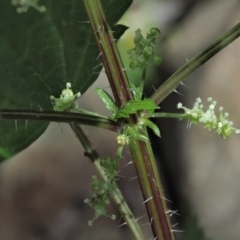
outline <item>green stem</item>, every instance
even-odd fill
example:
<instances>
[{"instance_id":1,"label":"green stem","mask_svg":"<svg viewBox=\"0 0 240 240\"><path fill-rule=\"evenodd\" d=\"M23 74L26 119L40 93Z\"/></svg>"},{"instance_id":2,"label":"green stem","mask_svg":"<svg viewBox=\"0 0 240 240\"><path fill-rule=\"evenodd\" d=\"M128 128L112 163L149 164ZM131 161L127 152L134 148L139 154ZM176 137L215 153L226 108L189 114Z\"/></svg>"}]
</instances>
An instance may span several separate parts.
<instances>
[{"instance_id":1,"label":"green stem","mask_svg":"<svg viewBox=\"0 0 240 240\"><path fill-rule=\"evenodd\" d=\"M153 233L155 239L162 240L171 240L175 239L171 229L171 225L167 213L168 209L164 201L165 197L161 185L155 161L150 144L140 141L132 140L129 145L135 167L136 168L138 177L147 209ZM124 68L117 49L116 44L113 40L112 32L107 22L101 5L101 1L91 0L83 0L86 8L93 31L95 34L96 39L102 58L104 67L110 83L117 106L120 107L133 99L130 85L126 75L123 70ZM129 126L138 122L139 115L133 113L128 120ZM146 130L144 135L148 138Z\"/></svg>"},{"instance_id":2,"label":"green stem","mask_svg":"<svg viewBox=\"0 0 240 240\"><path fill-rule=\"evenodd\" d=\"M111 195L122 216L136 240L143 240L145 239L142 232L140 227L134 217L123 196L121 192L117 187L112 193ZM106 182L108 181L108 177L106 175L105 169L101 166L99 157L96 151L93 147L91 143L83 131L80 126L74 123L69 124L73 130L81 143L83 147L86 152L86 154L90 159L97 169L104 181ZM121 148L117 153L117 155L121 155Z\"/></svg>"},{"instance_id":3,"label":"green stem","mask_svg":"<svg viewBox=\"0 0 240 240\"><path fill-rule=\"evenodd\" d=\"M82 109L78 108L80 107L76 107L72 109L72 112L76 112L90 115L94 116L98 116L99 117L108 119L109 118L105 116L97 113L95 112L90 111Z\"/></svg>"},{"instance_id":4,"label":"green stem","mask_svg":"<svg viewBox=\"0 0 240 240\"><path fill-rule=\"evenodd\" d=\"M95 116L87 114L80 113L62 112L51 111L35 110L13 109L0 109L0 118L2 119L19 120L34 120L39 121L60 122L64 122L66 123L75 122L79 124L87 125L101 128L117 132L119 132L122 128L120 124L110 119L108 119L104 117Z\"/></svg>"},{"instance_id":5,"label":"green stem","mask_svg":"<svg viewBox=\"0 0 240 240\"><path fill-rule=\"evenodd\" d=\"M175 238L171 228L171 224L170 220L169 215L166 214L167 210L168 210L162 185L160 180L158 171L157 167L150 142L146 143L138 140L134 140L130 142L129 147L132 154L133 160L141 186L144 198L145 203L148 210L149 219L150 219L152 227L154 237L159 240L174 240ZM145 135L148 137L147 132Z\"/></svg>"},{"instance_id":6,"label":"green stem","mask_svg":"<svg viewBox=\"0 0 240 240\"><path fill-rule=\"evenodd\" d=\"M151 117L156 118L172 118L183 119L185 118L185 114L175 113L170 113L158 112L160 113L155 113L152 115L151 116Z\"/></svg>"},{"instance_id":7,"label":"green stem","mask_svg":"<svg viewBox=\"0 0 240 240\"><path fill-rule=\"evenodd\" d=\"M106 74L108 78L117 106L120 107L126 103L133 98L131 90L127 77L126 73L124 70L121 58L115 43L114 37L108 23L107 24L106 18L102 9L101 1L91 0L83 0L85 5L86 10L91 24L93 29L100 52Z\"/></svg>"},{"instance_id":8,"label":"green stem","mask_svg":"<svg viewBox=\"0 0 240 240\"><path fill-rule=\"evenodd\" d=\"M144 88L146 78L146 74L147 68L146 65L142 71L142 78L140 82L140 86L139 87L142 94L143 94Z\"/></svg>"},{"instance_id":9,"label":"green stem","mask_svg":"<svg viewBox=\"0 0 240 240\"><path fill-rule=\"evenodd\" d=\"M240 23L238 23L238 24L227 32L214 42L197 56L187 63L185 64L164 82L154 93L151 97L152 100L158 105L169 95L177 88L182 81L199 67L209 60L211 58L220 51L234 41L234 40L240 36Z\"/></svg>"}]
</instances>

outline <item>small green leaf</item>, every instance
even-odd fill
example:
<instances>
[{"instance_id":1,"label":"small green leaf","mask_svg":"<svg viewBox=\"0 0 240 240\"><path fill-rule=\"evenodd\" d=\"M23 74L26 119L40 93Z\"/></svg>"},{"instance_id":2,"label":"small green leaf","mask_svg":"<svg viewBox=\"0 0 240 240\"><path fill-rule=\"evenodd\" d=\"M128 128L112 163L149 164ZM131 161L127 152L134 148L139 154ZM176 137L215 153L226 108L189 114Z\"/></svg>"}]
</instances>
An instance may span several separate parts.
<instances>
[{"instance_id":1,"label":"small green leaf","mask_svg":"<svg viewBox=\"0 0 240 240\"><path fill-rule=\"evenodd\" d=\"M138 130L133 128L129 128L127 132L130 138L133 138L138 139L142 141L147 142L149 141L148 137L147 137L144 135L140 133L139 132Z\"/></svg>"},{"instance_id":2,"label":"small green leaf","mask_svg":"<svg viewBox=\"0 0 240 240\"><path fill-rule=\"evenodd\" d=\"M130 114L134 114L138 112L139 111L144 110L149 111L153 113L155 109L156 109L160 108L150 99L145 99L143 100L131 100L123 106L120 109L117 113L116 117L119 118L128 118Z\"/></svg>"},{"instance_id":3,"label":"small green leaf","mask_svg":"<svg viewBox=\"0 0 240 240\"><path fill-rule=\"evenodd\" d=\"M113 114L114 115L115 115L118 109L114 102L113 98L105 91L103 89L97 88L96 87L96 91L99 96L105 104L106 108L110 110Z\"/></svg>"},{"instance_id":4,"label":"small green leaf","mask_svg":"<svg viewBox=\"0 0 240 240\"><path fill-rule=\"evenodd\" d=\"M137 100L141 100L142 96L142 92L140 88L135 86L133 83L130 83L131 89L134 96L134 99Z\"/></svg>"},{"instance_id":5,"label":"small green leaf","mask_svg":"<svg viewBox=\"0 0 240 240\"><path fill-rule=\"evenodd\" d=\"M152 121L148 119L144 119L144 125L145 125L153 130L154 133L159 137L161 137L160 131L157 125L152 122Z\"/></svg>"}]
</instances>

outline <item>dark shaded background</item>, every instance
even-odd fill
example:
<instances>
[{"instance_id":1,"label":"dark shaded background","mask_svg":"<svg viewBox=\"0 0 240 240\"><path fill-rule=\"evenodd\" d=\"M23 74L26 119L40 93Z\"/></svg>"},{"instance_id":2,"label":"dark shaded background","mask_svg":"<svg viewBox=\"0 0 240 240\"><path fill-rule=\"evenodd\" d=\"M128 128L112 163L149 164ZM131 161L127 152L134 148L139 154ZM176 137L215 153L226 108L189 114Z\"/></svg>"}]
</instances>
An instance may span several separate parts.
<instances>
[{"instance_id":1,"label":"dark shaded background","mask_svg":"<svg viewBox=\"0 0 240 240\"><path fill-rule=\"evenodd\" d=\"M93 227L88 227L87 222L93 217L94 211L82 201L86 198L90 198L93 192L90 190L91 176L97 174L93 166L83 154L82 147L66 124L51 124L46 133L26 150L0 166L0 240L71 240L132 239L126 226L120 227L122 221L114 206L109 207L109 212L117 214L117 220L113 221L103 217L96 221ZM239 240L240 216L240 192L239 185L240 179L239 136L232 136L225 141L214 133L203 130L202 126L192 126L190 130L186 128L187 122L161 119L156 122L161 126L162 139L152 136L152 141L168 197L173 202L168 206L173 210L177 209L181 216L176 216L172 223L180 223L174 228L185 231L177 235L184 240L196 240L204 239L202 231L197 227L196 223L205 230L206 236L218 240L228 239ZM165 1L136 1L122 21L131 27L120 42L120 48L131 48L134 31L140 26L143 30L158 25L162 32L158 50L163 59L163 64L155 70L155 76L149 79L146 95L150 95L154 88L166 79L179 67L206 47L214 40L237 23L240 17L240 1L181 1L177 0ZM176 111L176 106L179 101L190 107L199 95L205 101L210 95L229 112L235 126L240 128L239 101L239 73L240 41L236 40L232 45L228 47L189 77L186 81L187 87L181 85L178 90L182 95L174 93L160 106L163 111ZM135 215L139 220L146 235L146 239L151 239L151 233L137 180L131 180L136 176L133 166L126 164L131 160L127 149L120 167L120 187ZM101 156L114 156L116 148L114 141L115 134L88 127L85 127L86 132ZM104 72L96 83L79 101L80 107L103 113L108 113L94 91L95 87L109 88ZM128 73L137 79L137 74ZM127 55L123 51L123 57Z\"/></svg>"}]
</instances>

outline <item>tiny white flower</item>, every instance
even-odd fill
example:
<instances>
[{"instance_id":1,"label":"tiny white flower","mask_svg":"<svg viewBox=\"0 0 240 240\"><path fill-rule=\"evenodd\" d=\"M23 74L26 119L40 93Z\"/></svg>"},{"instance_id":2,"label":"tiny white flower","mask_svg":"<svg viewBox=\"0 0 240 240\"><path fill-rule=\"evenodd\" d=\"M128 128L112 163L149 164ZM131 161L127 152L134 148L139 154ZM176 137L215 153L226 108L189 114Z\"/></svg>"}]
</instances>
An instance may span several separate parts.
<instances>
[{"instance_id":1,"label":"tiny white flower","mask_svg":"<svg viewBox=\"0 0 240 240\"><path fill-rule=\"evenodd\" d=\"M79 92L78 91L75 95L77 98L81 96L81 93Z\"/></svg>"},{"instance_id":2,"label":"tiny white flower","mask_svg":"<svg viewBox=\"0 0 240 240\"><path fill-rule=\"evenodd\" d=\"M209 109L213 110L215 107L214 103L213 105L212 103L209 107Z\"/></svg>"},{"instance_id":3,"label":"tiny white flower","mask_svg":"<svg viewBox=\"0 0 240 240\"><path fill-rule=\"evenodd\" d=\"M237 129L233 128L233 122L228 120L229 114L230 113L225 112L224 114L222 105L218 108L220 113L218 117L217 114L216 116L215 109L217 102L210 97L207 100L210 102L207 110L204 112L203 108L203 104L201 104L201 99L197 98L192 109L185 108L182 104L178 103L178 108L182 108L185 112L185 119L188 119L188 128L193 123L195 124L199 122L204 124L204 128L208 129L209 131L213 130L215 131L224 138L228 137L233 131L238 134L240 133L240 129Z\"/></svg>"},{"instance_id":4,"label":"tiny white flower","mask_svg":"<svg viewBox=\"0 0 240 240\"><path fill-rule=\"evenodd\" d=\"M182 106L182 103L178 103L177 105L177 109L178 107L179 109L182 108L183 104Z\"/></svg>"},{"instance_id":5,"label":"tiny white flower","mask_svg":"<svg viewBox=\"0 0 240 240\"><path fill-rule=\"evenodd\" d=\"M67 89L71 88L71 84L72 83L68 82L66 84Z\"/></svg>"}]
</instances>

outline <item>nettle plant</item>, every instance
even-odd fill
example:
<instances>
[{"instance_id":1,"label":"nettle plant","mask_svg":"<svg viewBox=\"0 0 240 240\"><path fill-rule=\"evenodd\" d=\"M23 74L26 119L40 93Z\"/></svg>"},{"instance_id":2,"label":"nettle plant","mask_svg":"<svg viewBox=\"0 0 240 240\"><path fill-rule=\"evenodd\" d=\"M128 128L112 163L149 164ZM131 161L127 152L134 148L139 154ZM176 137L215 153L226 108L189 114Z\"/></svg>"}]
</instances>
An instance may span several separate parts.
<instances>
[{"instance_id":1,"label":"nettle plant","mask_svg":"<svg viewBox=\"0 0 240 240\"><path fill-rule=\"evenodd\" d=\"M160 35L160 31L156 28L152 27L144 38L140 29L136 30L134 40L135 47L129 50L129 66L123 66L117 47L116 42L128 28L116 23L132 3L132 0L116 0L108 1L86 0L81 1L61 0L57 2L49 0L42 1L34 0L1 0L0 9L4 9L0 15L0 104L0 157L3 162L27 147L47 130L49 122L65 122L69 123L83 147L86 153L101 175L102 180L93 175L91 186L94 193L91 199L85 199L86 203L95 209L95 214L89 225L102 215L115 219L115 216L107 212L106 207L110 202L111 196L135 239L145 239L142 230L124 199L117 185L119 173L118 166L124 147L129 147L141 187L153 234L153 239L164 240L175 240L174 232L179 231L171 225L170 217L174 212L168 209L147 130L149 127L160 138L160 130L150 119L156 117L169 117L188 120L188 125L200 123L207 129L215 132L224 138L229 137L232 132L239 133L228 118L228 114L220 106L218 115L215 111L216 101L209 98L209 107L204 110L201 99L197 98L192 109L185 107L180 103L175 107L183 110L183 113L163 113L159 107L162 101L178 87L187 76L239 36L240 32L240 24L238 24L213 43L200 54L185 64L168 79L147 99L144 94L146 72L149 65L159 65L162 58L155 53L156 42ZM96 91L112 114L110 118L80 108L75 102L92 84L104 67L114 97L98 87ZM103 128L117 133L116 143L118 147L116 155L113 159L106 157L99 157L81 127L82 124ZM126 67L136 71L141 71L142 75L137 86L130 82L126 74Z\"/></svg>"}]
</instances>

